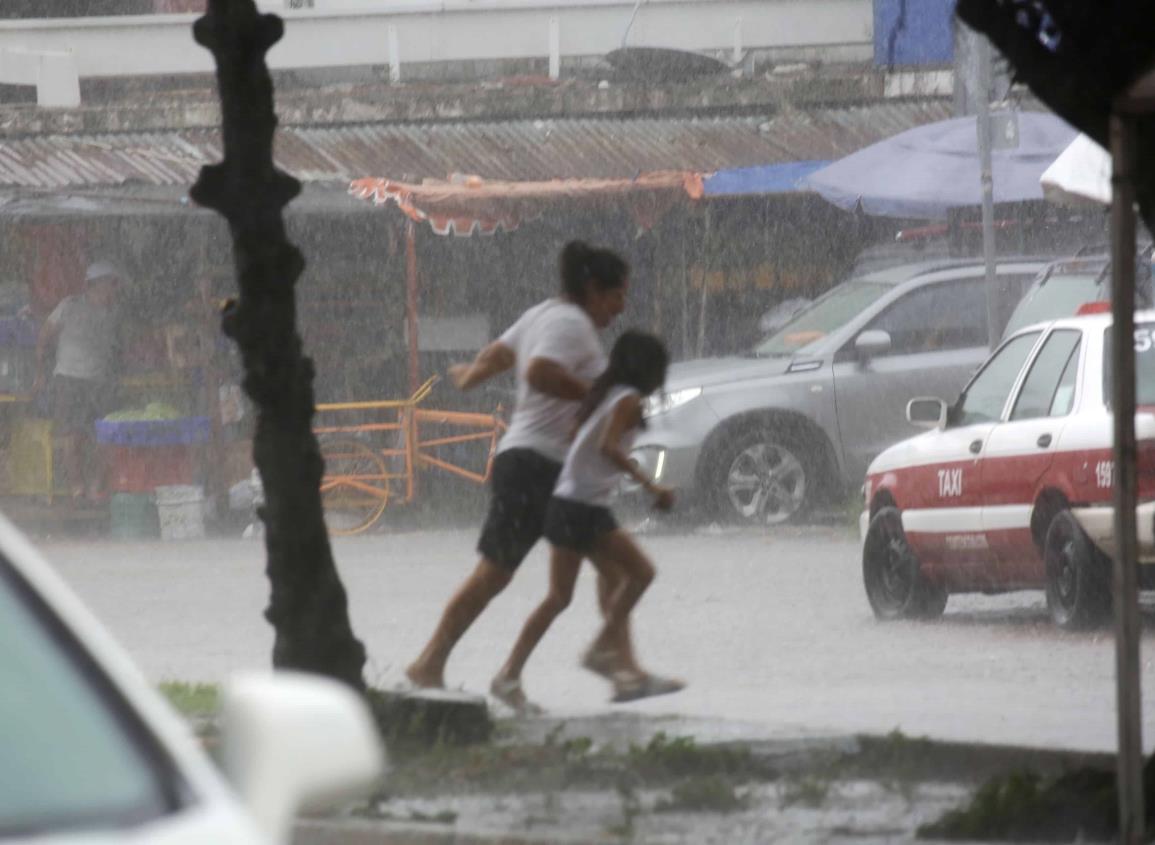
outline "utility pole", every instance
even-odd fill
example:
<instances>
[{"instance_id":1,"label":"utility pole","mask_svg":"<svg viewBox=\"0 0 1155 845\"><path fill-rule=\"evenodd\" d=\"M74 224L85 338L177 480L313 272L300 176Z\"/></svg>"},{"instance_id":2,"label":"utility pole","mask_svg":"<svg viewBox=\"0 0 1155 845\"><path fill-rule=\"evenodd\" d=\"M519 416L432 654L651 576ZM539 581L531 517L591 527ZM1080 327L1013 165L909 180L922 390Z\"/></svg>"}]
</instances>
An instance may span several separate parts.
<instances>
[{"instance_id":1,"label":"utility pole","mask_svg":"<svg viewBox=\"0 0 1155 845\"><path fill-rule=\"evenodd\" d=\"M983 37L971 32L973 48L970 53L977 67L973 77L976 81L975 91L977 107L977 135L982 193L982 237L986 284L987 320L989 344L992 349L998 344L998 294L995 261L995 236L994 227L991 123L990 105L991 73L991 55L989 42Z\"/></svg>"},{"instance_id":2,"label":"utility pole","mask_svg":"<svg viewBox=\"0 0 1155 845\"><path fill-rule=\"evenodd\" d=\"M995 262L995 242L993 208L992 139L992 122L990 108L992 81L991 50L988 40L963 24L957 23L955 42L955 113L957 117L975 115L982 195L982 234L983 254L986 272L988 340L992 349L998 342L998 311L999 293Z\"/></svg>"}]
</instances>

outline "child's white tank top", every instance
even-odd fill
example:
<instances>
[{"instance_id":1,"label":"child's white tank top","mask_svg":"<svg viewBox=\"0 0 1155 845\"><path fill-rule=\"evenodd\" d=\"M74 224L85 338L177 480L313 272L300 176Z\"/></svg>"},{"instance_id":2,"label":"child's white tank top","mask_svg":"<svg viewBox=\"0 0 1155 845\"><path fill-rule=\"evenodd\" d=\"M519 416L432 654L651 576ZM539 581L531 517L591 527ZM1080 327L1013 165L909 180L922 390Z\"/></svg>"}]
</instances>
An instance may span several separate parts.
<instances>
[{"instance_id":1,"label":"child's white tank top","mask_svg":"<svg viewBox=\"0 0 1155 845\"><path fill-rule=\"evenodd\" d=\"M621 470L599 451L602 435L609 422L614 408L620 400L629 395L639 396L638 390L628 386L619 385L612 388L603 401L579 429L568 451L554 494L561 498L604 507L609 505L621 475ZM635 426L623 435L620 447L628 454L637 431Z\"/></svg>"}]
</instances>

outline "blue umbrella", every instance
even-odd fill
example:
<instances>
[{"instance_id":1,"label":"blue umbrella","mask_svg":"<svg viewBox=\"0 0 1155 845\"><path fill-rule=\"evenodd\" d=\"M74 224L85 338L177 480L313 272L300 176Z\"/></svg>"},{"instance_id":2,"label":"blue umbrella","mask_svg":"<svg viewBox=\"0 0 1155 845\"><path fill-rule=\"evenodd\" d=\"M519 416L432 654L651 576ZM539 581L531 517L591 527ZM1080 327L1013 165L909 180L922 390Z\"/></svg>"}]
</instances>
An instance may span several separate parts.
<instances>
[{"instance_id":1,"label":"blue umbrella","mask_svg":"<svg viewBox=\"0 0 1155 845\"><path fill-rule=\"evenodd\" d=\"M910 129L843 158L805 178L804 184L841 208L851 210L860 206L866 214L891 217L945 219L948 209L981 205L982 199L975 116L947 120ZM992 151L994 203L1043 200L1040 178L1045 170L1076 137L1077 132L1059 118L1049 113L1023 112L1018 114L1018 146Z\"/></svg>"}]
</instances>

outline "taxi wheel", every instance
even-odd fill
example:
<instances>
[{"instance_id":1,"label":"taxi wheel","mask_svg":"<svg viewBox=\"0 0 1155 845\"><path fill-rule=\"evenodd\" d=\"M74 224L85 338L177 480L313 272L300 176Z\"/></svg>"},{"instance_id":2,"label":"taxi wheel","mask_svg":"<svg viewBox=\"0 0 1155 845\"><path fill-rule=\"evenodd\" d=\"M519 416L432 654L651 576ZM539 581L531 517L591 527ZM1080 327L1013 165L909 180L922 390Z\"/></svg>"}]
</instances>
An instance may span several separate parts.
<instances>
[{"instance_id":1,"label":"taxi wheel","mask_svg":"<svg viewBox=\"0 0 1155 845\"><path fill-rule=\"evenodd\" d=\"M1044 550L1047 607L1055 624L1064 629L1075 630L1097 627L1105 623L1110 617L1112 606L1110 561L1090 540L1069 510L1061 510L1052 520L1046 535Z\"/></svg>"},{"instance_id":2,"label":"taxi wheel","mask_svg":"<svg viewBox=\"0 0 1155 845\"><path fill-rule=\"evenodd\" d=\"M864 544L863 555L863 578L868 599L876 618L883 620L936 618L944 612L949 593L943 588L932 584L923 576L918 558L908 544L902 524L900 511L894 507L883 507L871 518Z\"/></svg>"}]
</instances>

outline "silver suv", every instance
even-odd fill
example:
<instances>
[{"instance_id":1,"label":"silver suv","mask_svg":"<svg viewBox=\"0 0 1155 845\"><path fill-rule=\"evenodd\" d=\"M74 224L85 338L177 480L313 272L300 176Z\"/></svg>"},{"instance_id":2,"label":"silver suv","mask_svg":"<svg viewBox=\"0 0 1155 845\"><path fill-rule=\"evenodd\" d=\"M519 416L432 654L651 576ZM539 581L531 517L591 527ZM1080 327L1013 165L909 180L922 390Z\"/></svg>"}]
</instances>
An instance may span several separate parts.
<instances>
[{"instance_id":1,"label":"silver suv","mask_svg":"<svg viewBox=\"0 0 1155 845\"><path fill-rule=\"evenodd\" d=\"M744 356L690 361L672 366L664 392L649 401L647 429L638 436L632 457L658 480L707 506L718 518L774 524L797 518L822 497L830 498L861 485L868 463L885 448L917 431L905 419L905 403L914 396L955 396L989 353L985 276L981 260L945 260L889 268L854 278L835 287ZM1048 263L1044 258L1001 259L998 265L1000 322L1004 321L1030 283Z\"/></svg>"}]
</instances>

